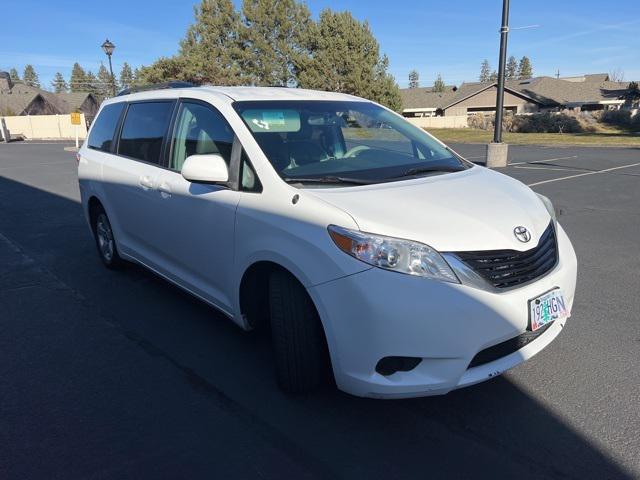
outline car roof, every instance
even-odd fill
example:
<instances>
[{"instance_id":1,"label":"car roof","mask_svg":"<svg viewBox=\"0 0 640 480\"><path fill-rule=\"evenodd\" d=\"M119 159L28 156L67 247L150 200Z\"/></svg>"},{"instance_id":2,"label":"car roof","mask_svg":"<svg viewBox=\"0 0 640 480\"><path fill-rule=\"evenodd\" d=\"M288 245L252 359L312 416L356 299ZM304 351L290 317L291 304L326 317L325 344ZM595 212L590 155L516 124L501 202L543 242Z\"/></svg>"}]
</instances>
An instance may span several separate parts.
<instances>
[{"instance_id":1,"label":"car roof","mask_svg":"<svg viewBox=\"0 0 640 480\"><path fill-rule=\"evenodd\" d=\"M224 94L236 101L265 100L328 100L357 101L365 101L362 98L347 94L341 93L312 90L298 88L276 87L255 87L237 86L227 87L206 86L198 88L205 90L209 90Z\"/></svg>"},{"instance_id":2,"label":"car roof","mask_svg":"<svg viewBox=\"0 0 640 480\"><path fill-rule=\"evenodd\" d=\"M347 94L304 89L299 88L277 87L218 86L210 86L180 88L164 88L153 90L147 90L120 95L106 101L105 103L115 103L119 101L148 100L159 98L173 98L187 95L191 92L197 92L201 95L208 92L219 95L223 95L234 101L294 100L318 100L341 101L368 101L362 98Z\"/></svg>"}]
</instances>

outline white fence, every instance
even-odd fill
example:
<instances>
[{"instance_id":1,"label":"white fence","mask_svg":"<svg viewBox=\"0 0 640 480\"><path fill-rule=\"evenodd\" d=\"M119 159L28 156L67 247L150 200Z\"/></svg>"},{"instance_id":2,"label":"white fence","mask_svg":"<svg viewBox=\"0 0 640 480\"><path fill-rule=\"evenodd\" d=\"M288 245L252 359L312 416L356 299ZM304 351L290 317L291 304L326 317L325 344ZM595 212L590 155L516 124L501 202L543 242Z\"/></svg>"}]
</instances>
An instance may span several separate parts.
<instances>
[{"instance_id":1,"label":"white fence","mask_svg":"<svg viewBox=\"0 0 640 480\"><path fill-rule=\"evenodd\" d=\"M467 115L463 115L459 116L449 116L427 117L409 117L405 119L420 128L468 128Z\"/></svg>"},{"instance_id":2,"label":"white fence","mask_svg":"<svg viewBox=\"0 0 640 480\"><path fill-rule=\"evenodd\" d=\"M11 137L17 137L21 136L29 140L36 139L75 139L77 127L79 139L84 139L87 134L87 128L84 114L81 114L81 120L80 125L71 125L71 117L69 114L54 115L37 115L15 116L3 116Z\"/></svg>"}]
</instances>

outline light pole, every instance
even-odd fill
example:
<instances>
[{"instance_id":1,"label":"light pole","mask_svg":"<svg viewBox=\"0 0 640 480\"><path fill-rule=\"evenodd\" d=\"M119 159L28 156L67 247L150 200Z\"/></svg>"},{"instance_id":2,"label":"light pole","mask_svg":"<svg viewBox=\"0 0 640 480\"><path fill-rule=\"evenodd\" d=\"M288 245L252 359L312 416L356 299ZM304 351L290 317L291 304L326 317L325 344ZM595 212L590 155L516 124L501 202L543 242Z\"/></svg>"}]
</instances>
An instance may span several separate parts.
<instances>
[{"instance_id":1,"label":"light pole","mask_svg":"<svg viewBox=\"0 0 640 480\"><path fill-rule=\"evenodd\" d=\"M500 32L500 47L497 90L495 120L494 136L493 142L488 145L487 150L487 166L492 167L502 167L507 165L508 145L502 143L502 126L504 99L504 92L505 70L508 34L509 28L508 24L509 18L509 0L503 0L502 17L502 22Z\"/></svg>"},{"instance_id":2,"label":"light pole","mask_svg":"<svg viewBox=\"0 0 640 480\"><path fill-rule=\"evenodd\" d=\"M115 78L113 73L112 64L112 59L111 61L112 54L115 49L115 45L107 39L106 39L104 43L100 46L108 57L109 65L111 79L112 89L112 93L114 97L116 95Z\"/></svg>"}]
</instances>

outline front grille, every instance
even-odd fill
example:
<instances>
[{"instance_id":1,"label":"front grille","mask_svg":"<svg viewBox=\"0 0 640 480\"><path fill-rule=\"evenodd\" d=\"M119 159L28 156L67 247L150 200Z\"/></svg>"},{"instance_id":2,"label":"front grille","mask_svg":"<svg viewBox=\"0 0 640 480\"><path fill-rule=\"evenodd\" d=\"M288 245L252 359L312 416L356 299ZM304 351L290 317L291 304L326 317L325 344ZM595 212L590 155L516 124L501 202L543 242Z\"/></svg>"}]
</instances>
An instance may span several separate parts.
<instances>
[{"instance_id":1,"label":"front grille","mask_svg":"<svg viewBox=\"0 0 640 480\"><path fill-rule=\"evenodd\" d=\"M454 254L496 288L509 288L527 283L542 276L548 272L556 265L558 258L556 236L552 222L541 237L537 246L529 250L523 252L512 250L479 251L471 252L458 252Z\"/></svg>"},{"instance_id":2,"label":"front grille","mask_svg":"<svg viewBox=\"0 0 640 480\"><path fill-rule=\"evenodd\" d=\"M513 338L493 346L487 348L477 353L471 361L468 368L472 368L478 366L488 363L506 356L519 350L536 339L550 327L553 322L550 322L534 332L527 331Z\"/></svg>"}]
</instances>

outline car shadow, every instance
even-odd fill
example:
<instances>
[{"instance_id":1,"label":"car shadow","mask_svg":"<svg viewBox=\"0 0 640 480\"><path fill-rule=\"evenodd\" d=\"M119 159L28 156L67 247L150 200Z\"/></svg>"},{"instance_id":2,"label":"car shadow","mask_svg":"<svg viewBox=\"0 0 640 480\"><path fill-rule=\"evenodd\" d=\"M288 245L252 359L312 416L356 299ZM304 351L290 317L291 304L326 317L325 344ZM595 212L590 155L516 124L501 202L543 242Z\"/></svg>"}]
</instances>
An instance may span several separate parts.
<instances>
[{"instance_id":1,"label":"car shadow","mask_svg":"<svg viewBox=\"0 0 640 480\"><path fill-rule=\"evenodd\" d=\"M156 384L151 392L121 388L107 394L127 400L145 394L161 405L178 381L188 385L205 402L192 407L194 417L209 415L231 416L256 433L263 443L254 444L256 450L268 455L264 445L273 445L315 478L505 478L628 478L632 477L590 439L584 437L549 407L504 377L440 397L387 401L356 398L340 392L329 386L314 394L299 396L284 395L276 386L268 332L242 332L224 316L135 264L115 273L101 267L78 202L70 199L73 189L63 196L0 176L0 231L43 271L65 285L95 316L96 321L108 323L110 328L145 355L155 358L159 369L171 371L176 379ZM145 446L145 434L138 428L120 429L124 415L143 415L139 411L126 412L107 409L93 412L98 418L94 439L72 455L96 457L97 465L106 470L114 460L109 430L117 428L120 442L138 441L131 455L146 456L157 444ZM221 432L212 427L190 437L172 423L169 405L157 419L164 436L163 455L180 455L191 448L192 455L210 455L223 465L229 453L217 440ZM44 365L59 390L42 404L55 413L69 403L89 403L95 400L64 380L69 372L57 365ZM30 438L20 444L43 463L52 455L40 439ZM107 344L103 354L119 369L136 369ZM44 420L28 410L4 416L0 410L0 423L26 418L36 423ZM1 384L24 383L23 370L2 371ZM41 300L34 297L31 302L21 304L13 309L28 319ZM25 362L41 362L38 352L29 350L29 339L22 339ZM36 383L26 390L8 392L19 396L46 395ZM94 370L75 372L88 387L96 379ZM57 436L63 442L74 435L74 422L69 422L67 434ZM163 477L182 477L186 472L168 470L163 471ZM20 278L8 268L9 287ZM70 343L79 345L88 340L79 336Z\"/></svg>"}]
</instances>

